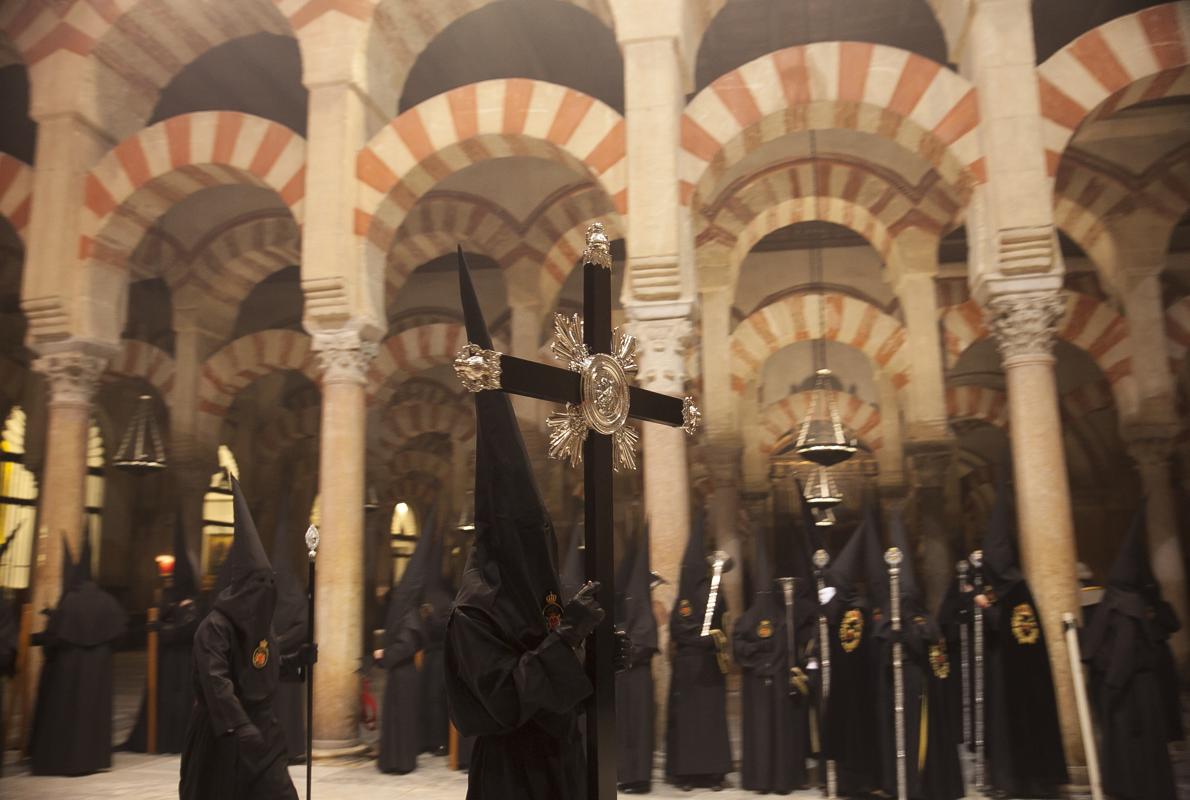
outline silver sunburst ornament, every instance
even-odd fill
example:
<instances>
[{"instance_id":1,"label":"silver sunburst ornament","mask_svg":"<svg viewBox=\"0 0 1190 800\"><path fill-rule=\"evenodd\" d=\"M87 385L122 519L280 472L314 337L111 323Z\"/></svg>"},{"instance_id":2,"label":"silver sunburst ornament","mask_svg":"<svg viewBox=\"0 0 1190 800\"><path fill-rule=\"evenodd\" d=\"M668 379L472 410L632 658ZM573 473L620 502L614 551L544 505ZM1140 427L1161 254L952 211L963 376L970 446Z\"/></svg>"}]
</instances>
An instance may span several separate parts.
<instances>
[{"instance_id":1,"label":"silver sunburst ornament","mask_svg":"<svg viewBox=\"0 0 1190 800\"><path fill-rule=\"evenodd\" d=\"M550 434L550 456L577 466L582 460L582 445L589 429L612 437L614 469L634 470L637 466L636 449L640 437L635 429L626 425L630 404L628 376L637 371L636 339L617 328L612 331L611 353L591 353L583 340L583 322L578 315L555 314L552 353L569 369L581 375L581 403L568 405L546 418Z\"/></svg>"}]
</instances>

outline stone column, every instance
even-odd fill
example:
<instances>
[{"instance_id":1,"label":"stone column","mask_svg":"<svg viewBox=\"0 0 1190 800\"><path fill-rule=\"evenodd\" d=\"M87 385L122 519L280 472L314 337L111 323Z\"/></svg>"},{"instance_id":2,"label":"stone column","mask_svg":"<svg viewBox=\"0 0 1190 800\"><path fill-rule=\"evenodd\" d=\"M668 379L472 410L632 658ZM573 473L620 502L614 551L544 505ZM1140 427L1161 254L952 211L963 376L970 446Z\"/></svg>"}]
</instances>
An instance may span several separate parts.
<instances>
[{"instance_id":1,"label":"stone column","mask_svg":"<svg viewBox=\"0 0 1190 800\"><path fill-rule=\"evenodd\" d=\"M997 340L1006 380L1011 423L1010 430L1020 542L1025 572L1037 603L1049 653L1067 762L1076 768L1086 764L1078 720L1074 688L1061 620L1063 612L1081 615L1076 572L1077 556L1052 350L1056 323L1065 309L1061 293L1041 291L994 297L988 303L991 328Z\"/></svg>"},{"instance_id":2,"label":"stone column","mask_svg":"<svg viewBox=\"0 0 1190 800\"><path fill-rule=\"evenodd\" d=\"M69 543L76 562L81 552L85 490L87 440L91 420L92 400L99 378L107 364L108 354L79 346L74 349L49 352L34 361L33 369L45 376L49 391L45 467L40 481L38 527L36 540L30 601L34 610L33 622L34 632L44 630L46 619L39 611L57 605L63 577L61 569L64 537ZM42 656L41 648L32 648L26 687L35 698Z\"/></svg>"},{"instance_id":3,"label":"stone column","mask_svg":"<svg viewBox=\"0 0 1190 800\"><path fill-rule=\"evenodd\" d=\"M903 486L905 481L904 464L904 452L898 395L890 377L883 371L876 376L880 395L881 432L882 446L881 451L877 455L879 469L878 482L880 486Z\"/></svg>"},{"instance_id":4,"label":"stone column","mask_svg":"<svg viewBox=\"0 0 1190 800\"><path fill-rule=\"evenodd\" d=\"M174 474L187 542L196 558L201 552L201 527L203 500L212 475L217 468L217 441L203 441L198 426L198 394L202 364L218 337L204 327L199 299L193 291L185 291L175 298L174 324L175 332L174 361L174 384L170 395L166 400L169 406L169 469Z\"/></svg>"},{"instance_id":5,"label":"stone column","mask_svg":"<svg viewBox=\"0 0 1190 800\"><path fill-rule=\"evenodd\" d=\"M1181 630L1171 638L1171 647L1180 672L1185 674L1190 663L1190 645L1188 641L1186 627L1190 621L1183 553L1179 534L1178 517L1170 472L1173 436L1173 431L1167 431L1165 435L1152 435L1134 438L1128 443L1128 451L1136 463L1142 479L1146 502L1148 547L1153 570L1165 600L1172 606L1183 626Z\"/></svg>"},{"instance_id":6,"label":"stone column","mask_svg":"<svg viewBox=\"0 0 1190 800\"><path fill-rule=\"evenodd\" d=\"M364 573L364 520L365 388L367 367L377 348L353 330L314 333L313 344L322 372L322 402L319 477L322 542L317 559L317 594L316 623L320 648L315 688L316 708L313 747L329 755L358 745L359 680L356 672L363 649Z\"/></svg>"},{"instance_id":7,"label":"stone column","mask_svg":"<svg viewBox=\"0 0 1190 800\"><path fill-rule=\"evenodd\" d=\"M920 539L916 544L920 568L918 574L922 576L920 588L928 608L936 608L954 573L952 542L946 516L946 482L955 454L954 443L936 441L920 442L911 441L906 443L911 472L911 493L913 504L913 518L917 524L911 527ZM933 523L931 528L923 524L927 519Z\"/></svg>"},{"instance_id":8,"label":"stone column","mask_svg":"<svg viewBox=\"0 0 1190 800\"><path fill-rule=\"evenodd\" d=\"M728 553L734 561L735 568L723 576L724 592L728 605L728 618L724 624L726 629L730 629L730 622L743 612L749 601L743 594L743 532L740 526L740 457L742 449L738 442L722 441L706 446L706 456L711 475L712 491L708 505L708 528L713 534L716 547ZM763 525L764 517L752 521L759 526ZM756 536L755 528L751 533Z\"/></svg>"},{"instance_id":9,"label":"stone column","mask_svg":"<svg viewBox=\"0 0 1190 800\"><path fill-rule=\"evenodd\" d=\"M910 361L911 379L906 389L909 401L906 408L906 436L919 440L948 438L947 419L942 362L942 345L939 332L934 274L922 272L908 272L903 274L897 284L897 293L906 322L908 352L912 354Z\"/></svg>"}]
</instances>

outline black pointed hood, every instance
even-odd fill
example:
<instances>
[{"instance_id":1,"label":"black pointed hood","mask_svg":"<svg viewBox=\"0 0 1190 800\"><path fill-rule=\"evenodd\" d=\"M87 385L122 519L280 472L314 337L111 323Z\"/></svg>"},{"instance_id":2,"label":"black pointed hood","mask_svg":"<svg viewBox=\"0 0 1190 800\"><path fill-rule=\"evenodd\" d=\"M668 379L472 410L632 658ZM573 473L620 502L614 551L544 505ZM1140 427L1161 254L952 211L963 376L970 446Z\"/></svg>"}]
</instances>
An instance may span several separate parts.
<instances>
[{"instance_id":1,"label":"black pointed hood","mask_svg":"<svg viewBox=\"0 0 1190 800\"><path fill-rule=\"evenodd\" d=\"M79 561L73 563L68 541L63 539L63 556L64 582L64 590L57 607L52 613L46 629L56 638L78 647L89 647L113 642L124 634L127 626L127 614L111 595L99 588L92 579L90 567L91 549L87 532L83 530L84 543Z\"/></svg>"},{"instance_id":2,"label":"black pointed hood","mask_svg":"<svg viewBox=\"0 0 1190 800\"><path fill-rule=\"evenodd\" d=\"M402 627L403 622L410 612L420 607L427 588L430 558L434 547L433 543L437 517L436 508L431 508L421 526L421 531L418 541L401 577L390 593L385 625L384 644L386 648L395 642Z\"/></svg>"},{"instance_id":3,"label":"black pointed hood","mask_svg":"<svg viewBox=\"0 0 1190 800\"><path fill-rule=\"evenodd\" d=\"M1147 517L1145 505L1143 501L1132 521L1131 525L1108 575L1108 586L1114 589L1142 593L1151 592L1156 582L1152 571L1146 539Z\"/></svg>"},{"instance_id":4,"label":"black pointed hood","mask_svg":"<svg viewBox=\"0 0 1190 800\"><path fill-rule=\"evenodd\" d=\"M878 519L875 502L869 500L864 507L863 519L836 558L832 560L827 571L827 583L833 586L845 597L849 596L856 601L860 582L864 584L867 605L872 608L883 607L888 596L887 573L880 539Z\"/></svg>"},{"instance_id":5,"label":"black pointed hood","mask_svg":"<svg viewBox=\"0 0 1190 800\"><path fill-rule=\"evenodd\" d=\"M215 598L214 607L228 618L249 643L258 642L269 638L277 597L276 579L271 565L265 553L247 503L239 483L235 476L230 476L233 495L234 525L234 540L221 571L225 575L226 585Z\"/></svg>"},{"instance_id":6,"label":"black pointed hood","mask_svg":"<svg viewBox=\"0 0 1190 800\"><path fill-rule=\"evenodd\" d=\"M290 524L290 498L284 495L280 497L271 555L271 561L276 579L277 603L273 618L273 626L283 653L293 652L305 640L308 624L308 610L305 590L294 569L292 556L294 535L304 535L304 531L297 531Z\"/></svg>"},{"instance_id":7,"label":"black pointed hood","mask_svg":"<svg viewBox=\"0 0 1190 800\"><path fill-rule=\"evenodd\" d=\"M58 605L60 605L62 600L71 589L74 588L76 579L76 568L68 538L67 538L64 532L61 536L62 542L61 574L60 579L60 591Z\"/></svg>"},{"instance_id":8,"label":"black pointed hood","mask_svg":"<svg viewBox=\"0 0 1190 800\"><path fill-rule=\"evenodd\" d=\"M635 547L632 554L632 569L625 583L624 597L625 619L624 625L633 648L634 656L638 661L641 656L654 654L659 650L657 621L652 609L651 586L652 577L649 548L649 533L647 523L642 533L637 537Z\"/></svg>"},{"instance_id":9,"label":"black pointed hood","mask_svg":"<svg viewBox=\"0 0 1190 800\"><path fill-rule=\"evenodd\" d=\"M570 536L565 557L560 575L561 598L563 604L575 595L585 582L584 558L585 546L585 524L581 516L576 522Z\"/></svg>"},{"instance_id":10,"label":"black pointed hood","mask_svg":"<svg viewBox=\"0 0 1190 800\"><path fill-rule=\"evenodd\" d=\"M1006 469L999 472L996 497L990 517L988 529L982 544L984 582L993 586L998 594L1003 595L1016 584L1024 579L1020 570L1015 541L1015 519Z\"/></svg>"},{"instance_id":11,"label":"black pointed hood","mask_svg":"<svg viewBox=\"0 0 1190 800\"><path fill-rule=\"evenodd\" d=\"M187 545L181 510L176 513L173 534L173 544L174 568L170 588L165 594L166 603L178 602L188 598L195 598L199 593L199 585L194 560L191 556Z\"/></svg>"},{"instance_id":12,"label":"black pointed hood","mask_svg":"<svg viewBox=\"0 0 1190 800\"><path fill-rule=\"evenodd\" d=\"M689 600L693 603L697 596L709 586L709 577L705 545L705 515L699 512L694 519L681 564L678 591L678 596Z\"/></svg>"},{"instance_id":13,"label":"black pointed hood","mask_svg":"<svg viewBox=\"0 0 1190 800\"><path fill-rule=\"evenodd\" d=\"M475 486L475 538L466 569L468 576L457 602L479 606L496 619L506 635L528 649L536 648L561 616L556 534L550 517L540 494L508 394L488 390L475 393L476 421ZM460 291L469 342L488 350L493 346L460 248L458 255Z\"/></svg>"},{"instance_id":14,"label":"black pointed hood","mask_svg":"<svg viewBox=\"0 0 1190 800\"><path fill-rule=\"evenodd\" d=\"M753 590L752 603L757 607L764 618L771 619L776 612L776 602L774 596L774 581L772 573L772 568L764 530L754 531L754 553L752 561Z\"/></svg>"}]
</instances>

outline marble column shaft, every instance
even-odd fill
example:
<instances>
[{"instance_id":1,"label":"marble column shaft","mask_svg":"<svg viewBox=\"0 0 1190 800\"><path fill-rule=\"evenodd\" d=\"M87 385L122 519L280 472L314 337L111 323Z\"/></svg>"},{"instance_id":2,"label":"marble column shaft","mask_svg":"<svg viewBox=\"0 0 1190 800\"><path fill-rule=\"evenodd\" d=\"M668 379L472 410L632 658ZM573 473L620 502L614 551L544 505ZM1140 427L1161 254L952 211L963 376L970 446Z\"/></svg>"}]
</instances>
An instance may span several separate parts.
<instances>
[{"instance_id":1,"label":"marble column shaft","mask_svg":"<svg viewBox=\"0 0 1190 800\"><path fill-rule=\"evenodd\" d=\"M45 468L39 483L39 525L36 538L30 601L34 610L33 623L34 633L45 629L46 618L39 610L57 605L63 578L61 567L64 537L68 541L75 561L80 557L84 523L86 461L87 441L91 418L91 402L98 380L106 365L106 358L77 350L46 354L35 362L34 369L45 376L49 390ZM35 698L42 656L41 648L31 648L26 688Z\"/></svg>"},{"instance_id":2,"label":"marble column shaft","mask_svg":"<svg viewBox=\"0 0 1190 800\"><path fill-rule=\"evenodd\" d=\"M1077 560L1070 495L1052 349L1056 322L1065 308L1060 292L1034 292L994 297L989 303L990 321L1001 354L1006 381L1011 423L1010 431L1020 544L1025 572L1036 601L1049 652L1067 764L1078 767L1086 763L1079 724L1072 674L1061 621L1065 612L1081 617L1076 570Z\"/></svg>"},{"instance_id":3,"label":"marble column shaft","mask_svg":"<svg viewBox=\"0 0 1190 800\"><path fill-rule=\"evenodd\" d=\"M317 559L316 635L319 643L319 662L315 672L314 746L316 750L338 750L358 744L359 679L356 671L363 651L364 525L365 384L367 363L376 353L376 344L360 340L354 330L334 333L315 333L313 346L323 371L319 485L320 489L321 543Z\"/></svg>"}]
</instances>

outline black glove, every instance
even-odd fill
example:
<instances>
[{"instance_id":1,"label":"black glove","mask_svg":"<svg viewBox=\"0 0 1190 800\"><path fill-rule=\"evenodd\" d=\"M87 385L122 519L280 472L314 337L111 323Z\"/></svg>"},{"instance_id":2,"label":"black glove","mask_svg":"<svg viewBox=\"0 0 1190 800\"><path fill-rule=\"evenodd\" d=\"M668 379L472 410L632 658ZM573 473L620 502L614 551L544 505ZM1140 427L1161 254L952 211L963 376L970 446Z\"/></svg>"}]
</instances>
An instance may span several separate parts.
<instances>
[{"instance_id":1,"label":"black glove","mask_svg":"<svg viewBox=\"0 0 1190 800\"><path fill-rule=\"evenodd\" d=\"M561 621L555 632L569 647L577 649L594 630L604 618L605 613L594 597L600 586L599 582L588 581L565 606Z\"/></svg>"},{"instance_id":2,"label":"black glove","mask_svg":"<svg viewBox=\"0 0 1190 800\"><path fill-rule=\"evenodd\" d=\"M632 643L626 631L622 628L617 628L614 632L614 640L615 644L614 657L614 668L617 673L624 672L633 666L632 652Z\"/></svg>"}]
</instances>

